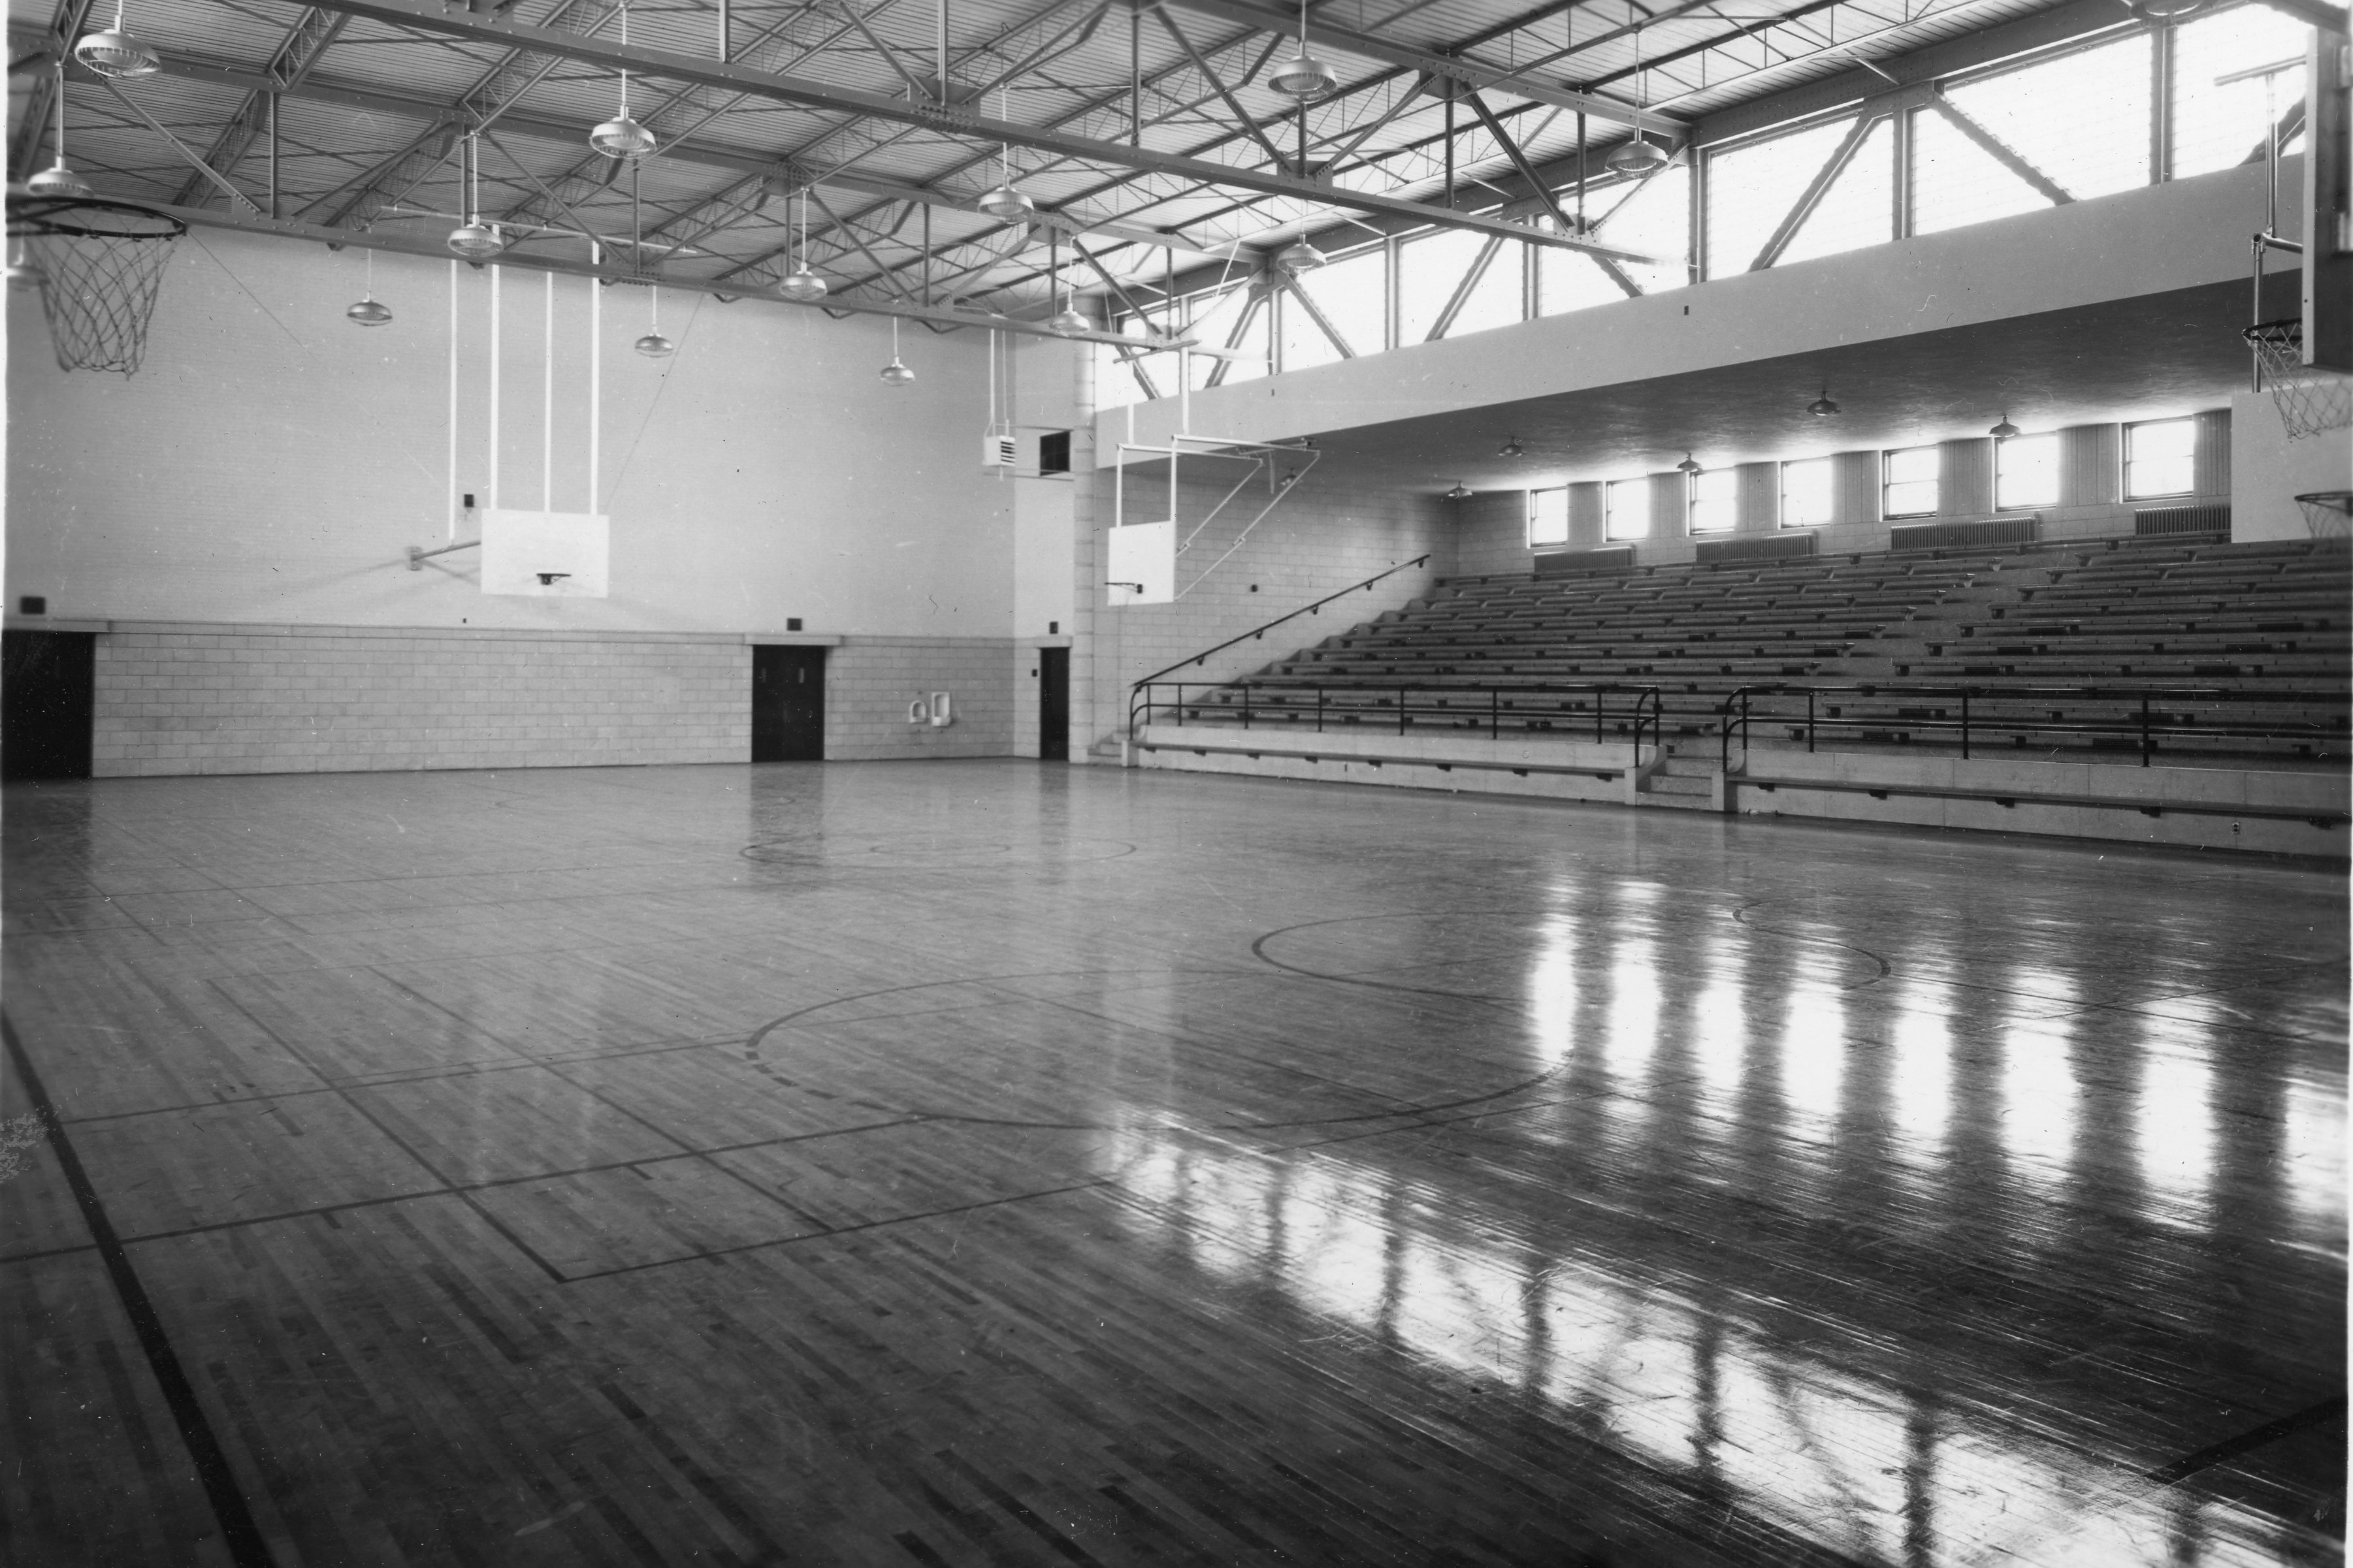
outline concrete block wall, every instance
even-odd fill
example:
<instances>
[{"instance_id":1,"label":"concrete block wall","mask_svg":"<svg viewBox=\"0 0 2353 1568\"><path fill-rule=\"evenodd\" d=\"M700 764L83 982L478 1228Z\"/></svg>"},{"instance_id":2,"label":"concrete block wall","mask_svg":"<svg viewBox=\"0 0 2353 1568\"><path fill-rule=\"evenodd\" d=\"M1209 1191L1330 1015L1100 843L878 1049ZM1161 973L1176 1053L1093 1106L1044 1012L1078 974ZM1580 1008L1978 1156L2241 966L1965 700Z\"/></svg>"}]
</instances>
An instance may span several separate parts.
<instances>
[{"instance_id":1,"label":"concrete block wall","mask_svg":"<svg viewBox=\"0 0 2353 1568\"><path fill-rule=\"evenodd\" d=\"M848 637L828 655L826 750L828 760L876 760L1001 756L1013 753L1016 719L1015 648L1008 638ZM950 693L953 722L944 727L908 721L909 704L940 691Z\"/></svg>"}]
</instances>

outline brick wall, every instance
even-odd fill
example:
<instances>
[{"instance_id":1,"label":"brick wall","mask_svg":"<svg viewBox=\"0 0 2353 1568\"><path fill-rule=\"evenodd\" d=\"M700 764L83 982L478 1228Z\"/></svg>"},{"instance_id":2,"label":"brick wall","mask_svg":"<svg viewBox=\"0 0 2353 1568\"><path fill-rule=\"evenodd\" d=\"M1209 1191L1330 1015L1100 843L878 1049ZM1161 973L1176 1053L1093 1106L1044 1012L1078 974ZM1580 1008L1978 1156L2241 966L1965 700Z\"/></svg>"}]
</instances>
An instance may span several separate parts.
<instances>
[{"instance_id":1,"label":"brick wall","mask_svg":"<svg viewBox=\"0 0 2353 1568\"><path fill-rule=\"evenodd\" d=\"M116 623L98 638L92 764L100 776L744 762L749 757L751 649L742 635L546 633L515 630ZM1012 752L1014 651L1008 639L845 638L828 657L827 755L842 758L1005 755ZM954 693L954 725L908 724L906 703L938 689Z\"/></svg>"}]
</instances>

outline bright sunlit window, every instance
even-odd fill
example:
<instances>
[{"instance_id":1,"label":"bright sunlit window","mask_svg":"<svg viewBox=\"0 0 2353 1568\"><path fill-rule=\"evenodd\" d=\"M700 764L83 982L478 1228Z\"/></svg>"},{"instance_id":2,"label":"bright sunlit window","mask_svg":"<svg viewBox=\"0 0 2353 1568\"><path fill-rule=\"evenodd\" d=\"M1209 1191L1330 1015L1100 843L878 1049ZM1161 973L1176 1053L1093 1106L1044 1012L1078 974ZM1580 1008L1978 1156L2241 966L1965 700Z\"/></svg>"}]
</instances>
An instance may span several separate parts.
<instances>
[{"instance_id":1,"label":"bright sunlit window","mask_svg":"<svg viewBox=\"0 0 2353 1568\"><path fill-rule=\"evenodd\" d=\"M1996 444L1996 506L2005 510L2058 504L2060 491L2059 439L2055 434L2015 437Z\"/></svg>"},{"instance_id":2,"label":"bright sunlit window","mask_svg":"<svg viewBox=\"0 0 2353 1568\"><path fill-rule=\"evenodd\" d=\"M1933 515L1938 509L1939 449L1934 446L1891 451L1885 454L1883 515L1891 518Z\"/></svg>"},{"instance_id":3,"label":"bright sunlit window","mask_svg":"<svg viewBox=\"0 0 2353 1568\"><path fill-rule=\"evenodd\" d=\"M2127 500L2187 495L2195 489L2194 465L2196 422L2192 417L2133 424L2125 427L2125 495Z\"/></svg>"},{"instance_id":4,"label":"bright sunlit window","mask_svg":"<svg viewBox=\"0 0 2353 1568\"><path fill-rule=\"evenodd\" d=\"M1531 491L1528 496L1527 542L1531 548L1565 544L1568 538L1568 493L1566 488Z\"/></svg>"},{"instance_id":5,"label":"bright sunlit window","mask_svg":"<svg viewBox=\"0 0 2353 1568\"><path fill-rule=\"evenodd\" d=\"M1830 458L1784 462L1781 467L1781 527L1804 527L1822 525L1832 521L1833 462Z\"/></svg>"},{"instance_id":6,"label":"bright sunlit window","mask_svg":"<svg viewBox=\"0 0 2353 1568\"><path fill-rule=\"evenodd\" d=\"M1609 481L1606 487L1606 538L1611 541L1628 541L1647 538L1650 531L1650 479L1646 477Z\"/></svg>"},{"instance_id":7,"label":"bright sunlit window","mask_svg":"<svg viewBox=\"0 0 2353 1568\"><path fill-rule=\"evenodd\" d=\"M1690 488L1688 522L1689 532L1695 534L1731 532L1736 525L1737 475L1735 469L1727 468L1702 471L1693 477Z\"/></svg>"}]
</instances>

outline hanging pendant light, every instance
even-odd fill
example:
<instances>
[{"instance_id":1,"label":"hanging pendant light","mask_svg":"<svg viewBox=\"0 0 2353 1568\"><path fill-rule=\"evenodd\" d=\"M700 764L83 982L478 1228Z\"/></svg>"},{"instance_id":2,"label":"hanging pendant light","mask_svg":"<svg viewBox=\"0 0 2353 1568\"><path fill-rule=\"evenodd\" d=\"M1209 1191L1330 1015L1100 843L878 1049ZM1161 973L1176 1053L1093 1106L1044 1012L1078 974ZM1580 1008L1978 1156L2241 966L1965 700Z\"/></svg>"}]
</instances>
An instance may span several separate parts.
<instances>
[{"instance_id":1,"label":"hanging pendant light","mask_svg":"<svg viewBox=\"0 0 2353 1568\"><path fill-rule=\"evenodd\" d=\"M1635 72L1637 106L1634 112L1633 134L1629 141L1612 152L1605 161L1605 166L1620 174L1637 177L1648 175L1671 161L1667 151L1646 139L1641 120L1641 100L1646 96L1641 88L1641 29L1635 28Z\"/></svg>"},{"instance_id":2,"label":"hanging pendant light","mask_svg":"<svg viewBox=\"0 0 2353 1568\"><path fill-rule=\"evenodd\" d=\"M1277 252L1273 259L1276 266L1293 277L1324 265L1325 257L1302 237Z\"/></svg>"},{"instance_id":3,"label":"hanging pendant light","mask_svg":"<svg viewBox=\"0 0 2353 1568\"><path fill-rule=\"evenodd\" d=\"M650 289L651 310L649 332L635 341L633 347L638 353L650 359L668 358L675 353L676 345L659 331L659 287L657 283Z\"/></svg>"},{"instance_id":4,"label":"hanging pendant light","mask_svg":"<svg viewBox=\"0 0 2353 1568\"><path fill-rule=\"evenodd\" d=\"M364 327L374 327L386 324L395 318L389 308L373 299L372 278L373 250L366 252L366 281L362 300L348 307L345 312L346 318L355 324Z\"/></svg>"},{"instance_id":5,"label":"hanging pendant light","mask_svg":"<svg viewBox=\"0 0 2353 1568\"><path fill-rule=\"evenodd\" d=\"M1049 319L1046 324L1050 331L1065 337L1076 336L1093 330L1095 322L1075 307L1075 301L1066 294L1060 310ZM1050 232L1050 255L1049 274L1050 283L1059 289L1061 279L1059 258L1059 232Z\"/></svg>"},{"instance_id":6,"label":"hanging pendant light","mask_svg":"<svg viewBox=\"0 0 2353 1568\"><path fill-rule=\"evenodd\" d=\"M824 279L809 268L807 258L807 227L808 187L805 186L802 194L799 240L799 260L792 272L780 281L777 290L784 299L802 303L812 303L826 297L828 287Z\"/></svg>"},{"instance_id":7,"label":"hanging pendant light","mask_svg":"<svg viewBox=\"0 0 2353 1568\"><path fill-rule=\"evenodd\" d=\"M1475 492L1459 481L1455 486L1445 493L1443 499L1457 501L1472 498Z\"/></svg>"},{"instance_id":8,"label":"hanging pendant light","mask_svg":"<svg viewBox=\"0 0 2353 1568\"><path fill-rule=\"evenodd\" d=\"M1035 215L1036 205L1034 200L1014 184L1010 165L1009 143L1000 142L1000 182L979 196L976 205L981 211L1008 223L1023 221ZM1000 89L999 119L1009 119L1006 91Z\"/></svg>"},{"instance_id":9,"label":"hanging pendant light","mask_svg":"<svg viewBox=\"0 0 2353 1568\"><path fill-rule=\"evenodd\" d=\"M1524 449L1514 436L1507 437L1507 442L1498 449L1497 456L1506 458L1518 458L1524 455Z\"/></svg>"},{"instance_id":10,"label":"hanging pendant light","mask_svg":"<svg viewBox=\"0 0 2353 1568\"><path fill-rule=\"evenodd\" d=\"M114 79L130 79L155 74L161 69L161 60L155 50L129 34L125 26L121 0L118 0L116 19L111 28L82 37L73 47L73 58L93 74Z\"/></svg>"},{"instance_id":11,"label":"hanging pendant light","mask_svg":"<svg viewBox=\"0 0 2353 1568\"><path fill-rule=\"evenodd\" d=\"M899 387L913 384L916 374L903 363L900 356L898 317L892 319L892 357L891 362L880 371L879 376L888 386Z\"/></svg>"},{"instance_id":12,"label":"hanging pendant light","mask_svg":"<svg viewBox=\"0 0 2353 1568\"><path fill-rule=\"evenodd\" d=\"M1841 412L1841 405L1828 397L1826 386L1820 396L1807 406L1808 413L1818 417L1836 416Z\"/></svg>"},{"instance_id":13,"label":"hanging pendant light","mask_svg":"<svg viewBox=\"0 0 2353 1568\"><path fill-rule=\"evenodd\" d=\"M65 80L61 61L57 68L55 83L56 123L55 161L51 166L32 175L26 182L27 194L37 196L69 198L86 198L94 195L92 187L67 164L65 153Z\"/></svg>"},{"instance_id":14,"label":"hanging pendant light","mask_svg":"<svg viewBox=\"0 0 2353 1568\"><path fill-rule=\"evenodd\" d=\"M605 157L633 163L652 153L659 143L655 134L630 116L628 107L628 73L625 68L619 72L619 103L617 117L594 127L587 137L593 150ZM619 44L625 50L628 44L628 15L626 0L619 7Z\"/></svg>"},{"instance_id":15,"label":"hanging pendant light","mask_svg":"<svg viewBox=\"0 0 2353 1568\"><path fill-rule=\"evenodd\" d=\"M1307 37L1307 13L1305 0L1301 0L1299 46L1297 56L1276 64L1266 79L1270 88L1303 103L1324 97L1337 89L1339 82L1335 69L1309 52Z\"/></svg>"},{"instance_id":16,"label":"hanging pendant light","mask_svg":"<svg viewBox=\"0 0 2353 1568\"><path fill-rule=\"evenodd\" d=\"M478 204L479 163L479 143L470 135L466 145L471 155L471 169L465 173L467 218L465 222L447 237L446 244L452 252L468 260L479 261L495 256L504 248L505 240L495 226L480 222Z\"/></svg>"},{"instance_id":17,"label":"hanging pendant light","mask_svg":"<svg viewBox=\"0 0 2353 1568\"><path fill-rule=\"evenodd\" d=\"M2018 436L2021 433L2020 428L2010 421L2005 411L2000 422L1989 431L1989 436L1998 441L2005 440Z\"/></svg>"}]
</instances>

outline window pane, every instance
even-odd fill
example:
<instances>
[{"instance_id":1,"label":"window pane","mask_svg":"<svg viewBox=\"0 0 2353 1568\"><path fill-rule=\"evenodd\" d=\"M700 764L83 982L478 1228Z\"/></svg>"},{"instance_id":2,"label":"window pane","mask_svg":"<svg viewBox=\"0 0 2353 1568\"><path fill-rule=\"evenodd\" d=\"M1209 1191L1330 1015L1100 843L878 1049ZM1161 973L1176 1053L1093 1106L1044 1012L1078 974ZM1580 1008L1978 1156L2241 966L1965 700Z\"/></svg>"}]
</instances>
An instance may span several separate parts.
<instances>
[{"instance_id":1,"label":"window pane","mask_svg":"<svg viewBox=\"0 0 2353 1568\"><path fill-rule=\"evenodd\" d=\"M1794 262L1843 252L1893 239L1894 122L1892 117L1880 120L1782 254L1782 262Z\"/></svg>"},{"instance_id":2,"label":"window pane","mask_svg":"<svg viewBox=\"0 0 2353 1568\"><path fill-rule=\"evenodd\" d=\"M1110 345L1099 342L1094 345L1094 407L1098 410L1116 408L1145 401L1145 394L1129 363L1119 357L1118 351Z\"/></svg>"},{"instance_id":3,"label":"window pane","mask_svg":"<svg viewBox=\"0 0 2353 1568\"><path fill-rule=\"evenodd\" d=\"M1278 367L1283 371L1300 370L1341 360L1339 349L1314 321L1308 310L1287 289L1279 291L1275 301L1281 331L1282 353Z\"/></svg>"},{"instance_id":4,"label":"window pane","mask_svg":"<svg viewBox=\"0 0 2353 1568\"><path fill-rule=\"evenodd\" d=\"M1565 488L1529 492L1528 543L1533 547L1566 543L1568 537L1568 493Z\"/></svg>"},{"instance_id":5,"label":"window pane","mask_svg":"<svg viewBox=\"0 0 2353 1568\"><path fill-rule=\"evenodd\" d=\"M1623 300L1629 296L1604 274L1595 258L1580 253L1549 247L1539 251L1539 314L1556 315Z\"/></svg>"},{"instance_id":6,"label":"window pane","mask_svg":"<svg viewBox=\"0 0 2353 1568\"><path fill-rule=\"evenodd\" d=\"M1883 515L1890 518L1929 515L1938 509L1938 448L1930 446L1885 453Z\"/></svg>"},{"instance_id":7,"label":"window pane","mask_svg":"<svg viewBox=\"0 0 2353 1568\"><path fill-rule=\"evenodd\" d=\"M1387 255L1385 247L1378 246L1303 274L1298 281L1356 355L1380 353L1385 347L1386 282Z\"/></svg>"},{"instance_id":8,"label":"window pane","mask_svg":"<svg viewBox=\"0 0 2353 1568\"><path fill-rule=\"evenodd\" d=\"M1691 488L1689 528L1694 534L1732 531L1736 525L1737 474L1733 468L1705 470L1694 478Z\"/></svg>"},{"instance_id":9,"label":"window pane","mask_svg":"<svg viewBox=\"0 0 2353 1568\"><path fill-rule=\"evenodd\" d=\"M1462 230L1445 230L1409 240L1400 247L1399 344L1414 344L1427 341L1439 316L1485 244L1483 236Z\"/></svg>"},{"instance_id":10,"label":"window pane","mask_svg":"<svg viewBox=\"0 0 2353 1568\"><path fill-rule=\"evenodd\" d=\"M1607 188L1588 205L1588 213L1597 222L1596 238L1670 259L1667 265L1620 264L1641 289L1652 294L1682 287L1690 282L1685 258L1690 249L1690 175L1688 166L1679 162L1651 177L1623 199ZM1605 205L1611 200L1620 203L1613 208Z\"/></svg>"},{"instance_id":11,"label":"window pane","mask_svg":"<svg viewBox=\"0 0 2353 1568\"><path fill-rule=\"evenodd\" d=\"M2196 421L2185 418L2128 426L2126 432L2125 492L2127 499L2189 494L2195 488L2194 458L2196 440Z\"/></svg>"},{"instance_id":12,"label":"window pane","mask_svg":"<svg viewBox=\"0 0 2353 1568\"><path fill-rule=\"evenodd\" d=\"M1939 469L1939 448L1932 446L1893 451L1886 454L1886 479L1892 483L1904 482L1936 481Z\"/></svg>"},{"instance_id":13,"label":"window pane","mask_svg":"<svg viewBox=\"0 0 2353 1568\"><path fill-rule=\"evenodd\" d=\"M1648 537L1650 530L1649 500L1650 479L1643 478L1609 481L1606 487L1606 537L1610 541L1635 540Z\"/></svg>"},{"instance_id":14,"label":"window pane","mask_svg":"<svg viewBox=\"0 0 2353 1568\"><path fill-rule=\"evenodd\" d=\"M1831 521L1833 484L1833 463L1829 458L1786 463L1782 464L1781 527L1821 526Z\"/></svg>"},{"instance_id":15,"label":"window pane","mask_svg":"<svg viewBox=\"0 0 2353 1568\"><path fill-rule=\"evenodd\" d=\"M1996 462L1997 474L1996 500L1998 508L2006 509L2056 505L2059 494L2059 440L2055 434L2019 437L1997 443Z\"/></svg>"},{"instance_id":16,"label":"window pane","mask_svg":"<svg viewBox=\"0 0 2353 1568\"><path fill-rule=\"evenodd\" d=\"M1914 232L1924 235L2043 208L2051 205L2039 192L1968 139L1938 111L1922 109L1913 113L1914 197Z\"/></svg>"},{"instance_id":17,"label":"window pane","mask_svg":"<svg viewBox=\"0 0 2353 1568\"><path fill-rule=\"evenodd\" d=\"M1221 348L1229 346L1236 323L1249 308L1251 291L1247 284L1237 284L1219 293L1204 293L1191 300L1188 331L1206 345ZM1262 356L1268 353L1271 335L1267 310L1261 309L1240 342L1232 345L1240 353ZM1262 377L1271 369L1261 358L1231 362L1220 382L1226 384ZM1222 362L1205 355L1190 356L1193 385L1197 390L1206 386ZM1166 379L1174 381L1173 364Z\"/></svg>"},{"instance_id":18,"label":"window pane","mask_svg":"<svg viewBox=\"0 0 2353 1568\"><path fill-rule=\"evenodd\" d=\"M2238 165L2263 144L2268 131L2267 116L2284 115L2304 94L2304 72L2300 66L2273 77L2269 98L2261 79L2217 88L2218 76L2303 56L2308 33L2302 24L2263 5L2247 5L2214 14L2180 26L2175 30L2173 155L2176 178Z\"/></svg>"},{"instance_id":19,"label":"window pane","mask_svg":"<svg viewBox=\"0 0 2353 1568\"><path fill-rule=\"evenodd\" d=\"M1708 273L1719 279L1749 269L1763 246L1850 129L1851 121L1840 121L1714 154L1706 184L1708 208Z\"/></svg>"},{"instance_id":20,"label":"window pane","mask_svg":"<svg viewBox=\"0 0 2353 1568\"><path fill-rule=\"evenodd\" d=\"M2078 199L2111 194L2148 184L2151 45L2146 32L2117 42L1950 88L1947 100Z\"/></svg>"}]
</instances>

